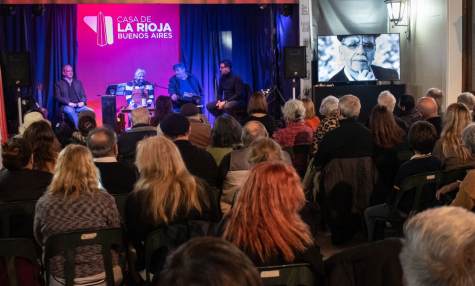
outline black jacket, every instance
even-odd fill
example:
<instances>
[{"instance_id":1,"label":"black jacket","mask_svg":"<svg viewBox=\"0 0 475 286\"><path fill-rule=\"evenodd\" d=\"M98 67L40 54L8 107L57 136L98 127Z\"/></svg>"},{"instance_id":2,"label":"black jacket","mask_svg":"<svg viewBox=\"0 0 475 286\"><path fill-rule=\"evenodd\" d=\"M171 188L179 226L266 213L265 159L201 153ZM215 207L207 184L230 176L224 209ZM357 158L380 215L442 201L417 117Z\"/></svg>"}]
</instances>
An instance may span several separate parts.
<instances>
[{"instance_id":1,"label":"black jacket","mask_svg":"<svg viewBox=\"0 0 475 286\"><path fill-rule=\"evenodd\" d=\"M390 69L385 68L374 65L371 65L371 68L376 79L377 80L391 81L392 80L399 80L399 76L396 70ZM349 81L344 72L344 69L341 69L338 73L333 76L329 81L332 82L345 82Z\"/></svg>"},{"instance_id":2,"label":"black jacket","mask_svg":"<svg viewBox=\"0 0 475 286\"><path fill-rule=\"evenodd\" d=\"M67 105L71 102L75 103L82 102L86 103L87 99L86 98L85 92L82 84L80 80L73 79L71 86L71 90L69 84L66 80L63 79L55 83L55 97L58 102L62 105Z\"/></svg>"},{"instance_id":3,"label":"black jacket","mask_svg":"<svg viewBox=\"0 0 475 286\"><path fill-rule=\"evenodd\" d=\"M147 137L156 136L157 133L155 128L149 125L143 124L137 124L125 133L121 134L118 139L119 161L126 163L129 167L134 165L136 150L137 143L141 140Z\"/></svg>"},{"instance_id":4,"label":"black jacket","mask_svg":"<svg viewBox=\"0 0 475 286\"><path fill-rule=\"evenodd\" d=\"M175 143L179 150L181 154L187 168L191 174L200 178L206 181L210 186L215 187L217 184L217 179L218 169L217 165L215 161L210 153L200 148L193 145L187 140L176 140Z\"/></svg>"},{"instance_id":5,"label":"black jacket","mask_svg":"<svg viewBox=\"0 0 475 286\"><path fill-rule=\"evenodd\" d=\"M237 76L231 73L220 77L219 82L217 94L218 100L233 101L245 101L243 94L244 94L244 86L242 80Z\"/></svg>"}]
</instances>

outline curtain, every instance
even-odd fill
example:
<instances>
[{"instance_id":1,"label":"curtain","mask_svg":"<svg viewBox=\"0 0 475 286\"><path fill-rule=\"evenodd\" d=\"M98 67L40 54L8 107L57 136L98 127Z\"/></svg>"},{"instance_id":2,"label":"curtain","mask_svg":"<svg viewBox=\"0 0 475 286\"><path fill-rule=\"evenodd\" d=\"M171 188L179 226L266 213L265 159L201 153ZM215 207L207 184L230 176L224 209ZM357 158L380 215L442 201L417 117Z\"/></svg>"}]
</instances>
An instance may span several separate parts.
<instances>
[{"instance_id":1,"label":"curtain","mask_svg":"<svg viewBox=\"0 0 475 286\"><path fill-rule=\"evenodd\" d=\"M219 76L218 64L221 59L231 59L233 66L233 72L241 77L244 83L250 86L251 91L270 88L279 84L279 51L283 49L280 44L298 45L298 29L296 35L288 36L289 30L276 29L277 19L281 10L280 5L180 5L180 12L181 24L180 55L181 61L187 66L188 70L198 78L202 84L205 96L204 103L216 99L215 93ZM294 21L298 24L298 18L288 18Z\"/></svg>"},{"instance_id":2,"label":"curtain","mask_svg":"<svg viewBox=\"0 0 475 286\"><path fill-rule=\"evenodd\" d=\"M54 91L54 83L61 78L61 66L68 63L75 67L77 58L76 5L15 5L8 9L4 8L4 12L0 16L0 52L28 52L30 60L31 82L31 88L28 92L35 96L37 89L43 88L41 101L48 112L49 120L55 120L57 113L56 103L53 99ZM16 107L11 109L7 98L7 115L9 119L16 120ZM6 97L10 99L15 98L9 89L4 89Z\"/></svg>"},{"instance_id":3,"label":"curtain","mask_svg":"<svg viewBox=\"0 0 475 286\"><path fill-rule=\"evenodd\" d=\"M1 144L5 143L7 139L7 132L6 115L4 102L4 98L2 80L2 70L0 66L0 139L1 137L0 144ZM1 157L0 160L0 169L2 168L1 163Z\"/></svg>"}]
</instances>

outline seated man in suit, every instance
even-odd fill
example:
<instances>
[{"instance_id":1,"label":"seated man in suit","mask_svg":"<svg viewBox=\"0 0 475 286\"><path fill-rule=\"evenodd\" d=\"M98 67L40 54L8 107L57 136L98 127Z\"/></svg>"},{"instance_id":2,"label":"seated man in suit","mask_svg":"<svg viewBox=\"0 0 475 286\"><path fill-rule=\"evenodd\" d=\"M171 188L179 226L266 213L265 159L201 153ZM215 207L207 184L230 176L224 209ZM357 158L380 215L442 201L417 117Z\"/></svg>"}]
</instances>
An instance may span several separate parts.
<instances>
[{"instance_id":1,"label":"seated man in suit","mask_svg":"<svg viewBox=\"0 0 475 286\"><path fill-rule=\"evenodd\" d=\"M372 64L376 50L376 45L375 40L378 35L344 35L342 36L337 36L341 44L339 48L339 53L341 61L344 63L344 67L329 80L331 82L362 81L387 80L399 80L399 76L396 70L381 67Z\"/></svg>"},{"instance_id":2,"label":"seated man in suit","mask_svg":"<svg viewBox=\"0 0 475 286\"><path fill-rule=\"evenodd\" d=\"M78 114L82 111L88 110L91 111L93 110L86 106L86 97L84 89L82 83L78 80L73 78L74 73L71 65L64 65L62 71L63 78L55 84L55 97L61 106L62 111L74 124L75 128L79 127L78 126Z\"/></svg>"},{"instance_id":3,"label":"seated man in suit","mask_svg":"<svg viewBox=\"0 0 475 286\"><path fill-rule=\"evenodd\" d=\"M186 66L181 63L173 65L173 70L175 71L175 75L170 78L168 86L168 92L175 108L178 108L187 103L192 103L197 105L201 105L202 92L202 88L197 78L190 73L186 72Z\"/></svg>"}]
</instances>

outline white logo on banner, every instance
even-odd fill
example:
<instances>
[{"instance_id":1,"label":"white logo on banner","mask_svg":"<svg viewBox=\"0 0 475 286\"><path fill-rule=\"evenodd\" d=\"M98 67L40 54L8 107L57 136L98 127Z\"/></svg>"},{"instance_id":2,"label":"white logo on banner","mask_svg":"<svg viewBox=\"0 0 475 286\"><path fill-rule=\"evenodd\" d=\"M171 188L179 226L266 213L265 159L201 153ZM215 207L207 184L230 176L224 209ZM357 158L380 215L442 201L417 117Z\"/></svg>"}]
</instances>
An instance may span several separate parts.
<instances>
[{"instance_id":1,"label":"white logo on banner","mask_svg":"<svg viewBox=\"0 0 475 286\"><path fill-rule=\"evenodd\" d=\"M98 46L102 47L108 45L112 45L114 41L113 28L113 21L111 16L105 16L101 10L97 16L85 16L83 20L97 35L97 38L96 42Z\"/></svg>"}]
</instances>

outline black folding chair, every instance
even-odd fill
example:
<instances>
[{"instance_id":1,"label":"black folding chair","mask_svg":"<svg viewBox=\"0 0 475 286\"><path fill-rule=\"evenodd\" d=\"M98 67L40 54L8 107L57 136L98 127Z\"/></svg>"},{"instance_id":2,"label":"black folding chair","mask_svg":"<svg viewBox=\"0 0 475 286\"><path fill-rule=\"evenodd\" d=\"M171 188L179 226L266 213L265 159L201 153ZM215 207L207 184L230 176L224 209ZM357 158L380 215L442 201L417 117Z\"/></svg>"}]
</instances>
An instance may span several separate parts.
<instances>
[{"instance_id":1,"label":"black folding chair","mask_svg":"<svg viewBox=\"0 0 475 286\"><path fill-rule=\"evenodd\" d=\"M18 282L17 275L15 259L18 258L23 258L28 260L32 265L38 269L38 272L34 274L33 280L38 282L39 285L41 280L40 265L40 259L39 250L32 239L24 238L5 238L0 240L0 257L4 258L8 276L9 286L17 286Z\"/></svg>"},{"instance_id":2,"label":"black folding chair","mask_svg":"<svg viewBox=\"0 0 475 286\"><path fill-rule=\"evenodd\" d=\"M298 264L293 264L274 266L262 267L258 267L258 270L264 286L313 286L315 285L313 272L311 271L310 264L304 263Z\"/></svg>"},{"instance_id":3,"label":"black folding chair","mask_svg":"<svg viewBox=\"0 0 475 286\"><path fill-rule=\"evenodd\" d=\"M33 237L33 222L34 214L35 210L36 200L32 200L30 201L24 201L10 202L0 203L0 238L19 237Z\"/></svg>"},{"instance_id":4,"label":"black folding chair","mask_svg":"<svg viewBox=\"0 0 475 286\"><path fill-rule=\"evenodd\" d=\"M439 189L446 185L450 184L457 181L462 181L465 177L468 171L469 171L474 168L472 167L474 166L466 166L455 169L441 172L440 177L438 184L437 189ZM458 189L457 189L452 192L447 193L442 196L441 198L442 202L446 205L448 205L454 200L456 195L458 191Z\"/></svg>"},{"instance_id":5,"label":"black folding chair","mask_svg":"<svg viewBox=\"0 0 475 286\"><path fill-rule=\"evenodd\" d=\"M62 256L65 258L64 267L64 277L66 286L74 286L75 270L75 260L76 248L84 246L100 246L106 275L106 282L108 286L112 286L115 285L114 281L111 248L114 246L118 246L120 251L123 244L122 235L122 230L119 228L110 228L112 229L88 230L82 230L54 235L48 238L45 244L44 257L44 262L46 279L46 285L49 285L50 279L50 261L52 257L58 256Z\"/></svg>"}]
</instances>

